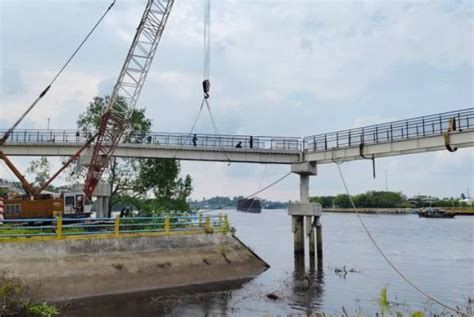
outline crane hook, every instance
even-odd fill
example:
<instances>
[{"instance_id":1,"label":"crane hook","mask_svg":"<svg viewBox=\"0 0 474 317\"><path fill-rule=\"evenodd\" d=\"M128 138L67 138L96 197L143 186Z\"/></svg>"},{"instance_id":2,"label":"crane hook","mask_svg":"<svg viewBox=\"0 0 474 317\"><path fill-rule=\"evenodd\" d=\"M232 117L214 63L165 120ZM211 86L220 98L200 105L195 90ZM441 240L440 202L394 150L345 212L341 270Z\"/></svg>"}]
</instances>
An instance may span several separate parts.
<instances>
[{"instance_id":1,"label":"crane hook","mask_svg":"<svg viewBox=\"0 0 474 317\"><path fill-rule=\"evenodd\" d=\"M206 99L208 99L210 95L209 96L210 86L210 81L209 79L205 79L202 83L204 95L205 100Z\"/></svg>"}]
</instances>

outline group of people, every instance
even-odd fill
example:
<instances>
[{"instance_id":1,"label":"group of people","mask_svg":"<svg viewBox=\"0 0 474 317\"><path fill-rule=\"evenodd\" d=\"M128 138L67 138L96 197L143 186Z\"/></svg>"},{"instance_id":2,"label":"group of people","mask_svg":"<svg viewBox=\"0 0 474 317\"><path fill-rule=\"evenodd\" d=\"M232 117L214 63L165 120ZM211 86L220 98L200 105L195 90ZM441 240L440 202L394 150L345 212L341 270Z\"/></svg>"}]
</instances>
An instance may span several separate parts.
<instances>
[{"instance_id":1,"label":"group of people","mask_svg":"<svg viewBox=\"0 0 474 317\"><path fill-rule=\"evenodd\" d=\"M192 140L193 146L197 147L197 143L198 139L197 134L194 134ZM250 136L249 139L249 148L251 148L252 149L254 145L254 141L253 136ZM239 141L235 146L235 148L242 148L242 141Z\"/></svg>"}]
</instances>

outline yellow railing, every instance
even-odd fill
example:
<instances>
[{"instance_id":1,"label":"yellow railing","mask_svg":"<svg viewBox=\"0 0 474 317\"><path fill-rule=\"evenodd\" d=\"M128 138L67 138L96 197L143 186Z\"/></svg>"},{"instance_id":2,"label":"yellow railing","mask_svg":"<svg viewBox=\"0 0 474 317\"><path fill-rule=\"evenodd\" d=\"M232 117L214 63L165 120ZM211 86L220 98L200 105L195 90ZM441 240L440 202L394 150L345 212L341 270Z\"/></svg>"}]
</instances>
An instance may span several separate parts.
<instances>
[{"instance_id":1,"label":"yellow railing","mask_svg":"<svg viewBox=\"0 0 474 317\"><path fill-rule=\"evenodd\" d=\"M227 234L230 227L227 215L210 215L204 216L200 213L197 215L182 215L170 214L160 217L141 217L123 218L117 217L113 219L109 218L92 219L90 218L79 219L65 218L59 216L54 219L13 219L7 220L3 226L0 226L0 242L7 242L65 240L92 239L149 236L161 236L220 233ZM27 224L33 221L39 225L31 226Z\"/></svg>"}]
</instances>

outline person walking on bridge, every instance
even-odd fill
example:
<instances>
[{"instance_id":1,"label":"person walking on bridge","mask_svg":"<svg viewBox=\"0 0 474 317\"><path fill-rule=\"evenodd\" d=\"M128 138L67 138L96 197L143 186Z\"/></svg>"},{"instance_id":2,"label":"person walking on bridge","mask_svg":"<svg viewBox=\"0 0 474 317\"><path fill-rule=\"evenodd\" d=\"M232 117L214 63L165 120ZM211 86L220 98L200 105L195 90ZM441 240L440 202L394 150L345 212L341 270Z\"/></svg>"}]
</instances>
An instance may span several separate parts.
<instances>
[{"instance_id":1,"label":"person walking on bridge","mask_svg":"<svg viewBox=\"0 0 474 317\"><path fill-rule=\"evenodd\" d=\"M198 139L196 134L194 134L192 139L193 145L194 146L196 147L197 145L197 141Z\"/></svg>"}]
</instances>

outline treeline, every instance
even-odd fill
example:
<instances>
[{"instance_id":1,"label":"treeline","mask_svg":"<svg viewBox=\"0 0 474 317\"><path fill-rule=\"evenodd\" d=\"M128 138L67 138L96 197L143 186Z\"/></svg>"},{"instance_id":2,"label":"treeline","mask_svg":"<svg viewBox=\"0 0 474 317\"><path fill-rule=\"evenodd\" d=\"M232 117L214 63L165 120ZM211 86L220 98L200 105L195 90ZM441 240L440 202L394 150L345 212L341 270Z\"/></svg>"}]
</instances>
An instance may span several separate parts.
<instances>
[{"instance_id":1,"label":"treeline","mask_svg":"<svg viewBox=\"0 0 474 317\"><path fill-rule=\"evenodd\" d=\"M359 208L422 208L431 206L436 207L469 207L470 205L466 202L453 197L440 199L435 197L424 196L420 195L409 198L400 192L382 191L369 191L365 193L352 196L355 206ZM323 208L352 208L352 205L349 196L345 194L341 194L334 196L319 196L311 197L310 201L321 204Z\"/></svg>"},{"instance_id":2,"label":"treeline","mask_svg":"<svg viewBox=\"0 0 474 317\"><path fill-rule=\"evenodd\" d=\"M241 196L227 197L223 196L217 196L210 198L204 198L201 200L188 200L189 205L193 208L203 209L210 208L236 208L239 201L245 197ZM287 208L288 204L287 202L271 201L263 199L260 199L263 208L268 209L283 209Z\"/></svg>"}]
</instances>

